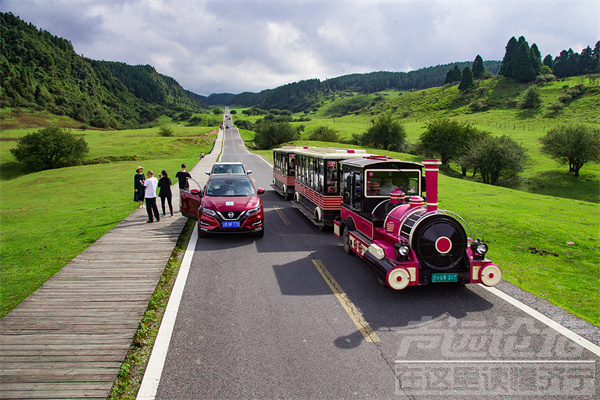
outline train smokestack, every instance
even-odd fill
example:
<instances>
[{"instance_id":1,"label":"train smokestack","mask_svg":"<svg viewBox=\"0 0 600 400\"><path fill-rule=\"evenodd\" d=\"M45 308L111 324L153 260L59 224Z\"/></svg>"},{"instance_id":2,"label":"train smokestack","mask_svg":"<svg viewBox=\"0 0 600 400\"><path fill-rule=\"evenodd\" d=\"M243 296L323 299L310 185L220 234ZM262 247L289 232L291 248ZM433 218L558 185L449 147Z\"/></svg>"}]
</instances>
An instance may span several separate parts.
<instances>
[{"instance_id":1,"label":"train smokestack","mask_svg":"<svg viewBox=\"0 0 600 400\"><path fill-rule=\"evenodd\" d=\"M425 168L426 188L427 208L427 212L434 211L438 209L438 182L439 166L442 163L438 160L422 160Z\"/></svg>"}]
</instances>

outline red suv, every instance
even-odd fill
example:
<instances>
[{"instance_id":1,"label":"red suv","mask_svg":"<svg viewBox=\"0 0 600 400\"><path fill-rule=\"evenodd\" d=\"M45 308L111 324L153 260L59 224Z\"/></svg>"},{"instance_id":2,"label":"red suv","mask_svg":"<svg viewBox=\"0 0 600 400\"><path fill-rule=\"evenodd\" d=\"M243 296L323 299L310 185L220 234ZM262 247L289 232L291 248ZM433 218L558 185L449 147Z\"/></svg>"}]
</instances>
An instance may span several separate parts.
<instances>
[{"instance_id":1,"label":"red suv","mask_svg":"<svg viewBox=\"0 0 600 400\"><path fill-rule=\"evenodd\" d=\"M204 238L207 234L230 233L250 233L260 237L264 237L264 214L261 200L258 195L263 194L266 190L262 188L256 189L250 178L246 175L219 175L215 174L210 177L203 192L200 188L182 192L182 204L181 211L183 215L199 221L199 236Z\"/></svg>"}]
</instances>

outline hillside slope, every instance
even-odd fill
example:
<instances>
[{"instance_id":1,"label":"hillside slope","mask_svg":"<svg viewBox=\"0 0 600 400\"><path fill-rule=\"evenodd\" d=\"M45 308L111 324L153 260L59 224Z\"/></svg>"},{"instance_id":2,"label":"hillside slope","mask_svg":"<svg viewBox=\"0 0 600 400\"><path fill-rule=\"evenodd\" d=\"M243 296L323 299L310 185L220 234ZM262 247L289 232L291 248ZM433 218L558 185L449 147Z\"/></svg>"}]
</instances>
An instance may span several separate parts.
<instances>
[{"instance_id":1,"label":"hillside slope","mask_svg":"<svg viewBox=\"0 0 600 400\"><path fill-rule=\"evenodd\" d=\"M67 115L85 124L97 127L118 129L136 127L152 122L160 115L176 111L199 111L205 107L198 97L184 90L174 79L159 74L150 66L126 66L83 58L75 52L70 42L25 22L11 13L0 13L0 72L2 76L0 87L0 107L22 107L48 111L57 115ZM139 84L132 83L129 77L135 77ZM139 90L142 85L146 87L146 91Z\"/></svg>"}]
</instances>

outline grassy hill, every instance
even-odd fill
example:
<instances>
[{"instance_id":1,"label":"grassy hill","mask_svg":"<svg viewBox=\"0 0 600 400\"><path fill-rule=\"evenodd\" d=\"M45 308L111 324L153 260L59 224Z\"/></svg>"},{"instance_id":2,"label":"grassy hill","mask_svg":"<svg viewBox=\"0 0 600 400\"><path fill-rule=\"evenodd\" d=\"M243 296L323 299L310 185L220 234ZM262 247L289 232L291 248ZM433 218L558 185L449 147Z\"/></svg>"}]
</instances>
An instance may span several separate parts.
<instances>
[{"instance_id":1,"label":"grassy hill","mask_svg":"<svg viewBox=\"0 0 600 400\"><path fill-rule=\"evenodd\" d=\"M562 124L584 124L597 128L600 108L600 81L581 76L543 84L540 88L542 104L537 110L522 110L515 104L529 85L517 83L509 79L497 78L478 81L475 89L467 94L459 92L456 85L433 88L416 91L385 91L368 95L340 93L322 98L322 106L309 114L299 113L294 115L296 122L292 125L304 127L302 138L308 137L310 131L319 126L327 126L338 131L341 139L350 140L354 134L359 134L367 130L371 121L381 114L390 113L404 124L409 142L414 145L424 131L428 122L435 118L450 118L469 123L496 136L508 135L528 149L529 160L526 171L521 175L521 181L511 188L533 193L600 203L600 165L588 164L582 168L580 178L568 173L568 167L558 165L555 161L540 152L539 139L550 129ZM549 104L556 103L564 92L578 85L583 85L583 94L564 105L563 111L555 112L546 108ZM451 164L452 170L446 171L450 176L459 177L460 167ZM247 117L238 111L234 118L255 121L262 116ZM485 111L472 111L474 103L485 103Z\"/></svg>"}]
</instances>

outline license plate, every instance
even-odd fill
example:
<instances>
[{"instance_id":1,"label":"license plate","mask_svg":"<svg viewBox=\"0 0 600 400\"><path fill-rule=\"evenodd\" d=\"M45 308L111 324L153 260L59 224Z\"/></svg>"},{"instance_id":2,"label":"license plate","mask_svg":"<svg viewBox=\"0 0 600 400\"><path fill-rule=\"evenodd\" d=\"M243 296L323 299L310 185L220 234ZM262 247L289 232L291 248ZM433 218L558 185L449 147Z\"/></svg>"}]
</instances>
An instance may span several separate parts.
<instances>
[{"instance_id":1,"label":"license plate","mask_svg":"<svg viewBox=\"0 0 600 400\"><path fill-rule=\"evenodd\" d=\"M225 228L239 228L240 226L240 222L238 221L224 221L222 225L224 229Z\"/></svg>"},{"instance_id":2,"label":"license plate","mask_svg":"<svg viewBox=\"0 0 600 400\"><path fill-rule=\"evenodd\" d=\"M458 280L458 274L456 273L433 273L431 277L431 283L448 282L457 282Z\"/></svg>"}]
</instances>

